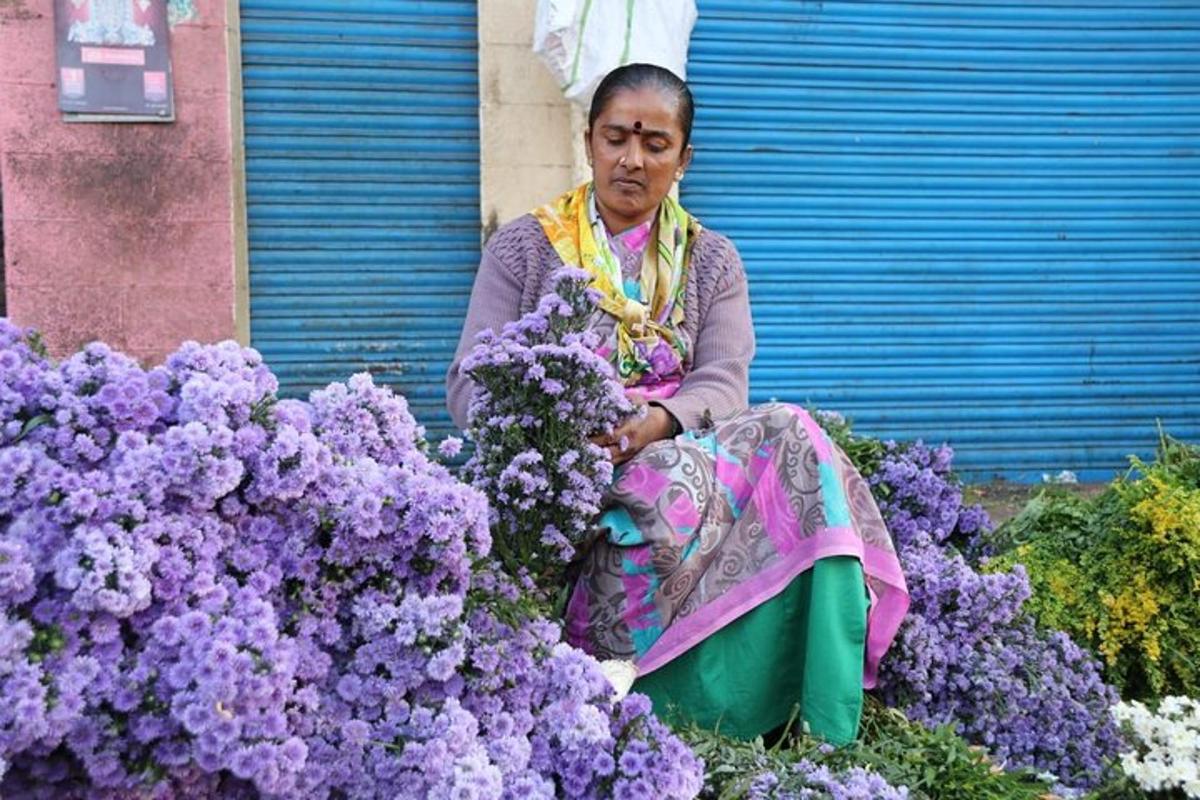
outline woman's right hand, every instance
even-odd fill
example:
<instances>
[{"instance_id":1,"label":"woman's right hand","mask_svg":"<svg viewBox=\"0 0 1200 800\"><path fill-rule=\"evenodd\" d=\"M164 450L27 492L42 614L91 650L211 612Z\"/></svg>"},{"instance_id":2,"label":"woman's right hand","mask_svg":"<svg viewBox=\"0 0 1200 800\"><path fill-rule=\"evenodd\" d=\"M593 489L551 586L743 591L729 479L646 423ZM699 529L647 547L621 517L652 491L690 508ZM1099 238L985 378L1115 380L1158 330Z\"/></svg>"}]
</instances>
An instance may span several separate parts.
<instances>
[{"instance_id":1,"label":"woman's right hand","mask_svg":"<svg viewBox=\"0 0 1200 800\"><path fill-rule=\"evenodd\" d=\"M675 420L666 409L658 405L639 405L638 410L609 434L593 438L592 442L608 449L614 466L622 464L636 456L640 451L653 442L671 438L675 429Z\"/></svg>"}]
</instances>

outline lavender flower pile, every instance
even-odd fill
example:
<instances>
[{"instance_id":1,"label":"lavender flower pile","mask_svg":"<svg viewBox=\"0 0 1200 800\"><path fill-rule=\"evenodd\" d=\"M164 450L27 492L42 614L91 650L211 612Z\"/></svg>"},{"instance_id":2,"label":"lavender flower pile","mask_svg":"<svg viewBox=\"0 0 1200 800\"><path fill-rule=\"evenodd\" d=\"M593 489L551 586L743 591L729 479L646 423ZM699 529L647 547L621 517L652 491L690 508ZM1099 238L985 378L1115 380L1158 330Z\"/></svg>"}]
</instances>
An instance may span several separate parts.
<instances>
[{"instance_id":1,"label":"lavender flower pile","mask_svg":"<svg viewBox=\"0 0 1200 800\"><path fill-rule=\"evenodd\" d=\"M614 707L607 699L612 691L590 656L561 642L559 626L531 616L520 607L528 602L530 586L518 584L503 571L494 569L482 571L468 601L476 609L468 614L472 639L465 674L471 676L464 704L477 716L489 742L489 751L497 764L515 767L506 777L506 798L594 797L599 798L691 798L700 793L704 764L651 713L649 700L643 695L631 694Z\"/></svg>"},{"instance_id":2,"label":"lavender flower pile","mask_svg":"<svg viewBox=\"0 0 1200 800\"><path fill-rule=\"evenodd\" d=\"M746 794L747 800L823 800L828 797L837 800L908 800L910 791L905 787L894 787L880 776L860 767L852 768L838 774L826 766L802 758L786 772L766 772L756 777L750 785Z\"/></svg>"},{"instance_id":3,"label":"lavender flower pile","mask_svg":"<svg viewBox=\"0 0 1200 800\"><path fill-rule=\"evenodd\" d=\"M887 704L901 708L909 718L932 727L949 723L968 740L986 746L996 761L1010 767L1029 767L1056 775L1065 788L1092 788L1106 777L1107 768L1122 746L1107 710L1117 701L1116 692L1102 681L1099 663L1063 633L1040 633L1023 605L1031 593L1027 576L1019 566L1010 573L980 574L946 543L969 540L989 525L982 511L961 509L961 492L948 481L952 451L946 446L932 450L919 443L905 447L889 443L881 467L871 480L898 547L912 598L910 611L881 669L880 693Z\"/></svg>"},{"instance_id":4,"label":"lavender flower pile","mask_svg":"<svg viewBox=\"0 0 1200 800\"><path fill-rule=\"evenodd\" d=\"M475 451L465 468L466 479L491 500L494 551L509 571L530 570L541 587L559 584L565 566L589 535L605 489L612 479L612 465L605 450L589 441L592 436L610 431L633 411L607 361L595 352L600 341L587 327L596 305L595 291L586 287L591 277L583 270L565 267L553 276L555 291L544 296L535 310L503 328L499 335L487 329L479 334L477 346L460 367L477 385L469 413L468 437L475 442Z\"/></svg>"},{"instance_id":5,"label":"lavender flower pile","mask_svg":"<svg viewBox=\"0 0 1200 800\"><path fill-rule=\"evenodd\" d=\"M514 607L515 585L484 566L491 542L486 499L425 456L423 433L400 398L361 375L313 394L308 403L275 399L276 381L255 352L233 345L188 345L151 371L99 344L55 365L38 353L24 333L0 319L0 697L0 797L205 797L496 798L615 795L684 798L697 794L702 767L689 750L650 716L643 697L613 704L594 660L559 643L558 628Z\"/></svg>"},{"instance_id":6,"label":"lavender flower pile","mask_svg":"<svg viewBox=\"0 0 1200 800\"><path fill-rule=\"evenodd\" d=\"M882 457L876 471L868 478L874 494L898 548L905 549L918 535L927 534L936 544L956 546L969 556L981 555L984 547L980 539L991 530L991 522L980 505L964 506L962 492L950 471L954 452L947 444L931 448L919 440L911 443L884 442Z\"/></svg>"}]
</instances>

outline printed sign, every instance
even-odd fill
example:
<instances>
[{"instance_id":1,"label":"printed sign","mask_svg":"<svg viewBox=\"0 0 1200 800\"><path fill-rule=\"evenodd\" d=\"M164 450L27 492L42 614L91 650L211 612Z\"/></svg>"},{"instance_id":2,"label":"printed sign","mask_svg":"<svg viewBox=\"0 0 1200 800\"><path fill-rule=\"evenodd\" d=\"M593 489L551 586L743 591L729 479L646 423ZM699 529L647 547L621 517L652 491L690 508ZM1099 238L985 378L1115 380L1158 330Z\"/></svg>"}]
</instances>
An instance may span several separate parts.
<instances>
[{"instance_id":1,"label":"printed sign","mask_svg":"<svg viewBox=\"0 0 1200 800\"><path fill-rule=\"evenodd\" d=\"M59 106L69 120L170 121L174 120L174 103L169 47L167 0L55 0L55 22L59 76Z\"/></svg>"}]
</instances>

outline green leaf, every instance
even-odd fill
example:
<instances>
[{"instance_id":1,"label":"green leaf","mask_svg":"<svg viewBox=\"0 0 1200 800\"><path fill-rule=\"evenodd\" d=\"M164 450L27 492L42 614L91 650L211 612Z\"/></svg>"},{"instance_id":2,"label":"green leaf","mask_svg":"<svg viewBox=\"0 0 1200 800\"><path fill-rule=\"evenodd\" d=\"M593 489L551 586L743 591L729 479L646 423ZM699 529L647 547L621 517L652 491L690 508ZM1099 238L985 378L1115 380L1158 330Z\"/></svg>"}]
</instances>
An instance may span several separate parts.
<instances>
[{"instance_id":1,"label":"green leaf","mask_svg":"<svg viewBox=\"0 0 1200 800\"><path fill-rule=\"evenodd\" d=\"M12 443L14 444L20 441L35 429L52 421L53 417L47 414L40 414L26 421Z\"/></svg>"}]
</instances>

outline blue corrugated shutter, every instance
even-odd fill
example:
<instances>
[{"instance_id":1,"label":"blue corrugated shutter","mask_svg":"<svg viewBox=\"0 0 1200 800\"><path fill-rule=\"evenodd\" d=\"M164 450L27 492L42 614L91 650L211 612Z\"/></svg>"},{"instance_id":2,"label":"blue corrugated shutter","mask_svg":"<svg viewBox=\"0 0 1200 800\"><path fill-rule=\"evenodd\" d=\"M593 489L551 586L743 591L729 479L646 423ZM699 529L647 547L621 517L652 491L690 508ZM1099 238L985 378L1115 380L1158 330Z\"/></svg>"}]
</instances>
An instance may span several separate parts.
<instances>
[{"instance_id":1,"label":"blue corrugated shutter","mask_svg":"<svg viewBox=\"0 0 1200 800\"><path fill-rule=\"evenodd\" d=\"M442 377L455 347L479 256L479 170L476 6L475 2L380 0L241 0L250 254L251 340L279 375L284 393L297 396L365 369L405 394L419 420L434 430L448 428Z\"/></svg>"},{"instance_id":2,"label":"blue corrugated shutter","mask_svg":"<svg viewBox=\"0 0 1200 800\"><path fill-rule=\"evenodd\" d=\"M962 0L940 3L699 0L699 19L691 44L689 75L697 97L696 160L683 185L683 200L706 224L733 237L747 264L760 345L751 376L755 401L776 397L841 410L854 418L860 432L952 442L959 466L976 478L997 474L1024 480L1067 467L1099 480L1125 464L1125 454L1153 452L1156 418L1173 434L1200 441L1200 4L1099 0L1047 4Z\"/></svg>"}]
</instances>

